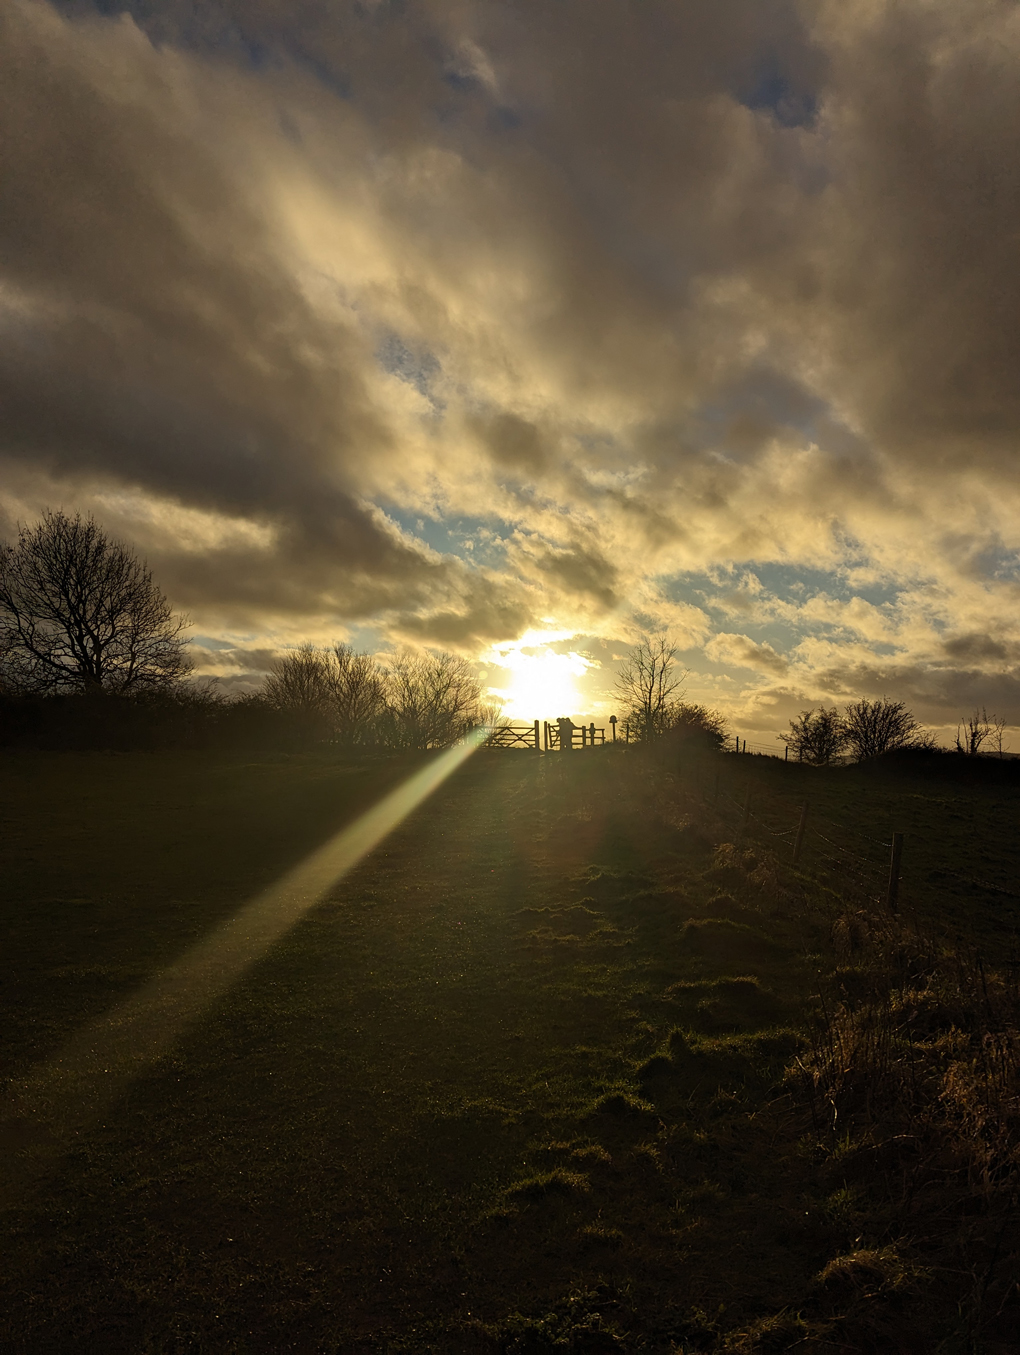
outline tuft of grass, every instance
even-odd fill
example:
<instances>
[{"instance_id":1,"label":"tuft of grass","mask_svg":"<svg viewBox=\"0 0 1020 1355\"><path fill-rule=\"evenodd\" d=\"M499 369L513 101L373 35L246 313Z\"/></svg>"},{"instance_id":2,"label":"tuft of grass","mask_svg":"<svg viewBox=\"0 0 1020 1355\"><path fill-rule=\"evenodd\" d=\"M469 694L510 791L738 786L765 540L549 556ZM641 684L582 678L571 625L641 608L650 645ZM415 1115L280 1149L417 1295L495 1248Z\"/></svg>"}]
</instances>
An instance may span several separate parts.
<instances>
[{"instance_id":1,"label":"tuft of grass","mask_svg":"<svg viewBox=\"0 0 1020 1355\"><path fill-rule=\"evenodd\" d=\"M915 1265L908 1264L892 1245L879 1248L863 1248L831 1259L817 1277L817 1284L837 1295L865 1299L900 1291L917 1285L918 1280L924 1277L924 1271Z\"/></svg>"},{"instance_id":2,"label":"tuft of grass","mask_svg":"<svg viewBox=\"0 0 1020 1355\"><path fill-rule=\"evenodd\" d=\"M535 1201L543 1200L552 1196L570 1196L587 1194L590 1190L590 1180L585 1174L555 1167L552 1171L538 1173L518 1181L507 1187L505 1193L508 1198Z\"/></svg>"},{"instance_id":3,"label":"tuft of grass","mask_svg":"<svg viewBox=\"0 0 1020 1355\"><path fill-rule=\"evenodd\" d=\"M590 1106L586 1118L590 1120L602 1118L618 1121L631 1121L642 1120L654 1116L654 1108L646 1101L636 1096L626 1093L616 1092L603 1095Z\"/></svg>"}]
</instances>

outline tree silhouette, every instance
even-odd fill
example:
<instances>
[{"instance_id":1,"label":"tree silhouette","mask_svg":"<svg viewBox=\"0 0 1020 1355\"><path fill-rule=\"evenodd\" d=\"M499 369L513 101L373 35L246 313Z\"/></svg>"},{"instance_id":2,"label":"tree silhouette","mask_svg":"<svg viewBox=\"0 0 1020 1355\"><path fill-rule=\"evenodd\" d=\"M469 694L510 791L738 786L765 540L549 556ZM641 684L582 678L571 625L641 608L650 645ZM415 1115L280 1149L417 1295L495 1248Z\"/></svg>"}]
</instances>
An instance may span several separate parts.
<instances>
[{"instance_id":1,"label":"tree silhouette","mask_svg":"<svg viewBox=\"0 0 1020 1355\"><path fill-rule=\"evenodd\" d=\"M847 738L844 721L835 707L828 709L822 707L817 710L803 711L799 719L790 721L790 732L779 736L795 754L798 760L817 765L829 765L843 750L846 745Z\"/></svg>"},{"instance_id":2,"label":"tree silhouette","mask_svg":"<svg viewBox=\"0 0 1020 1355\"><path fill-rule=\"evenodd\" d=\"M642 636L620 668L615 686L631 728L639 739L646 740L664 732L671 726L671 710L681 702L686 671L679 669L676 659L677 645L667 633Z\"/></svg>"},{"instance_id":3,"label":"tree silhouette","mask_svg":"<svg viewBox=\"0 0 1020 1355\"><path fill-rule=\"evenodd\" d=\"M380 738L380 720L386 708L385 674L375 659L342 642L337 642L326 650L305 644L278 660L266 681L265 696L271 706L296 716L303 721L312 736L346 744L372 744Z\"/></svg>"},{"instance_id":4,"label":"tree silhouette","mask_svg":"<svg viewBox=\"0 0 1020 1355\"><path fill-rule=\"evenodd\" d=\"M1006 719L993 713L990 717L985 708L976 708L971 716L959 722L955 744L956 750L970 756L977 756L986 742L990 740L1001 758L1003 751L1003 738L1006 725Z\"/></svg>"},{"instance_id":5,"label":"tree silhouette","mask_svg":"<svg viewBox=\"0 0 1020 1355\"><path fill-rule=\"evenodd\" d=\"M896 702L884 699L871 701L862 699L847 706L843 721L844 731L851 756L858 761L914 745L921 728L903 702Z\"/></svg>"},{"instance_id":6,"label":"tree silhouette","mask_svg":"<svg viewBox=\"0 0 1020 1355\"><path fill-rule=\"evenodd\" d=\"M388 672L386 717L389 739L395 746L412 749L432 749L447 746L476 726L492 718L492 711L484 705L480 687L464 659L445 652L435 653L402 653L392 664Z\"/></svg>"},{"instance_id":7,"label":"tree silhouette","mask_svg":"<svg viewBox=\"0 0 1020 1355\"><path fill-rule=\"evenodd\" d=\"M175 615L146 565L125 547L111 540L92 518L72 517L48 511L34 528L21 527L16 545L0 544L0 654L4 655L5 681L17 690L40 692L82 691L127 693L165 689L177 683L192 667L180 635L187 621Z\"/></svg>"}]
</instances>

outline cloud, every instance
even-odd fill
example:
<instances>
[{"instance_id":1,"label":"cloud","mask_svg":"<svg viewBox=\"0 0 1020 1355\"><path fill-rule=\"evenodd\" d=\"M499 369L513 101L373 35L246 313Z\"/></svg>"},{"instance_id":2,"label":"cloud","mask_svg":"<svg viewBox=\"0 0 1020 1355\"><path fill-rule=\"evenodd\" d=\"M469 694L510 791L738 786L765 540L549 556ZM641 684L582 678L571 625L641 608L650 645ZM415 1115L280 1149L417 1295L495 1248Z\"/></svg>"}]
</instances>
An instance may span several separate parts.
<instances>
[{"instance_id":1,"label":"cloud","mask_svg":"<svg viewBox=\"0 0 1020 1355\"><path fill-rule=\"evenodd\" d=\"M717 633L705 646L705 654L715 662L761 672L783 675L789 670L790 665L788 660L767 643L757 643L746 635L726 633Z\"/></svg>"},{"instance_id":2,"label":"cloud","mask_svg":"<svg viewBox=\"0 0 1020 1355\"><path fill-rule=\"evenodd\" d=\"M806 695L896 681L935 711L983 687L1007 697L1020 636L1020 492L1014 462L1020 423L1020 269L1016 249L1020 11L997 3L723 0L644 4L476 0L335 6L128 0L116 18L85 1L12 0L0 14L0 169L6 185L0 223L0 528L49 506L90 509L148 556L166 590L211 633L251 634L253 648L367 623L387 642L411 639L475 652L539 626L623 640L674 620L724 671L720 701L760 702L763 676ZM428 524L470 523L485 552L428 544Z\"/></svg>"}]
</instances>

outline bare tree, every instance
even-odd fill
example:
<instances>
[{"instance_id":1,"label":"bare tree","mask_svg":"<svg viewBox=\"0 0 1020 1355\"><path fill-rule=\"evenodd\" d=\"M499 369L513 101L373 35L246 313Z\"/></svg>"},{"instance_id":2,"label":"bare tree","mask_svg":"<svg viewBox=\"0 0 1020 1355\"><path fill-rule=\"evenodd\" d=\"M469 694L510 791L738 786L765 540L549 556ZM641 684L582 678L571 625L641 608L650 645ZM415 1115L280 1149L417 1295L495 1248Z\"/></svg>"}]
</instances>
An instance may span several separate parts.
<instances>
[{"instance_id":1,"label":"bare tree","mask_svg":"<svg viewBox=\"0 0 1020 1355\"><path fill-rule=\"evenodd\" d=\"M311 737L349 744L371 744L379 741L380 719L386 708L385 674L373 656L356 652L344 642L336 642L331 648L321 649L309 644L304 644L277 661L267 679L264 691L269 704L303 720Z\"/></svg>"},{"instance_id":2,"label":"bare tree","mask_svg":"<svg viewBox=\"0 0 1020 1355\"><path fill-rule=\"evenodd\" d=\"M989 716L985 708L976 708L971 716L959 722L955 743L956 750L970 756L977 756L986 742L991 742L1001 758L1004 749L1003 743L1006 719L993 714Z\"/></svg>"},{"instance_id":3,"label":"bare tree","mask_svg":"<svg viewBox=\"0 0 1020 1355\"><path fill-rule=\"evenodd\" d=\"M447 746L490 717L491 713L483 704L480 686L472 676L465 660L447 653L406 653L397 658L389 670L387 686L387 719L390 739L397 747L427 749Z\"/></svg>"},{"instance_id":4,"label":"bare tree","mask_svg":"<svg viewBox=\"0 0 1020 1355\"><path fill-rule=\"evenodd\" d=\"M847 706L843 722L847 746L854 761L859 761L910 746L915 742L920 727L904 703L883 699L874 701L860 700Z\"/></svg>"},{"instance_id":5,"label":"bare tree","mask_svg":"<svg viewBox=\"0 0 1020 1355\"><path fill-rule=\"evenodd\" d=\"M815 765L829 765L846 747L847 737L843 719L835 707L828 709L822 707L817 710L803 711L799 719L790 721L790 732L780 736L800 760Z\"/></svg>"},{"instance_id":6,"label":"bare tree","mask_svg":"<svg viewBox=\"0 0 1020 1355\"><path fill-rule=\"evenodd\" d=\"M48 512L34 528L21 527L16 545L0 544L0 651L5 653L6 680L20 690L44 692L69 691L133 692L164 689L177 683L191 668L181 634L187 623L175 615L146 565L125 547L111 540L93 519Z\"/></svg>"},{"instance_id":7,"label":"bare tree","mask_svg":"<svg viewBox=\"0 0 1020 1355\"><path fill-rule=\"evenodd\" d=\"M386 707L385 675L377 660L370 655L356 651L348 644L336 642L329 652L328 680L335 725L335 736L342 742L353 744L367 744L377 742L379 721Z\"/></svg>"},{"instance_id":8,"label":"bare tree","mask_svg":"<svg viewBox=\"0 0 1020 1355\"><path fill-rule=\"evenodd\" d=\"M306 714L322 714L328 699L329 689L323 653L309 642L275 661L265 685L265 693L270 702L278 708Z\"/></svg>"},{"instance_id":9,"label":"bare tree","mask_svg":"<svg viewBox=\"0 0 1020 1355\"><path fill-rule=\"evenodd\" d=\"M676 658L678 645L666 632L643 636L620 668L615 685L624 709L624 716L639 739L646 740L665 732L671 725L670 708L681 702L687 671L679 668Z\"/></svg>"}]
</instances>

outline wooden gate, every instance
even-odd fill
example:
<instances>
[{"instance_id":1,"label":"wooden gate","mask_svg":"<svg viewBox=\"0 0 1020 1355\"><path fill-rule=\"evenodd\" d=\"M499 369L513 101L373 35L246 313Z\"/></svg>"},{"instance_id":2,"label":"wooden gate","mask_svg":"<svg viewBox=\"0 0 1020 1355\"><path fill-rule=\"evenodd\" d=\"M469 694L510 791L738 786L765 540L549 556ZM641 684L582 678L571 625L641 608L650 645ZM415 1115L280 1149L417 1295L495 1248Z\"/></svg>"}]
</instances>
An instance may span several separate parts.
<instances>
[{"instance_id":1,"label":"wooden gate","mask_svg":"<svg viewBox=\"0 0 1020 1355\"><path fill-rule=\"evenodd\" d=\"M597 727L592 723L585 725L572 725L570 729L570 742L564 745L561 739L561 727L558 722L545 721L543 727L543 745L546 751L567 751L580 748L592 748L605 744L605 727Z\"/></svg>"},{"instance_id":2,"label":"wooden gate","mask_svg":"<svg viewBox=\"0 0 1020 1355\"><path fill-rule=\"evenodd\" d=\"M540 738L540 722L536 720L530 723L509 723L492 726L484 746L492 748L525 748L535 751L541 751Z\"/></svg>"}]
</instances>

